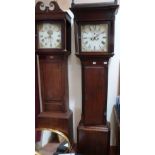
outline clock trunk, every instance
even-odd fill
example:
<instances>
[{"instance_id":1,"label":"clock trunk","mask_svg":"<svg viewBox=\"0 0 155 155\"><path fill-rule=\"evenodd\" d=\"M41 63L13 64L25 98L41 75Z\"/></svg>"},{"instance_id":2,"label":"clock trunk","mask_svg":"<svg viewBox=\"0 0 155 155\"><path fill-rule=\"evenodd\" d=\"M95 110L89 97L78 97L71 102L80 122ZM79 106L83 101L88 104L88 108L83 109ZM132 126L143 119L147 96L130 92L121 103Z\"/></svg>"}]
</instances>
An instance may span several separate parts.
<instances>
[{"instance_id":1,"label":"clock trunk","mask_svg":"<svg viewBox=\"0 0 155 155\"><path fill-rule=\"evenodd\" d=\"M83 121L85 125L97 125L106 124L106 120L107 98L107 80L108 70L107 63L106 61L92 60L87 60L82 62L82 66L83 84L82 83L83 91Z\"/></svg>"},{"instance_id":2,"label":"clock trunk","mask_svg":"<svg viewBox=\"0 0 155 155\"><path fill-rule=\"evenodd\" d=\"M40 73L41 91L42 101L43 107L43 111L51 112L55 111L60 112L66 112L68 109L68 85L67 72L68 74L67 68L67 64L68 60L66 56L51 56L53 55L47 56L42 55L40 56L39 57L39 63Z\"/></svg>"}]
</instances>

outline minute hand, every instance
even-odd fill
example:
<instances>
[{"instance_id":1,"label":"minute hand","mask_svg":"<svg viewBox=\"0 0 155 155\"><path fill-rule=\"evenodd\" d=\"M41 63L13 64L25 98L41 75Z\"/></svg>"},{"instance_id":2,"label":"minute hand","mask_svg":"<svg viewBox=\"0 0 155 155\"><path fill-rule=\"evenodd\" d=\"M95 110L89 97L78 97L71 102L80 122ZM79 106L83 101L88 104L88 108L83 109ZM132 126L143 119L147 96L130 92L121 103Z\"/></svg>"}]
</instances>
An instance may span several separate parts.
<instances>
[{"instance_id":1,"label":"minute hand","mask_svg":"<svg viewBox=\"0 0 155 155\"><path fill-rule=\"evenodd\" d=\"M102 32L98 34L95 36L95 38L99 36L100 34L104 34L104 32ZM103 37L106 38L106 37L107 36Z\"/></svg>"}]
</instances>

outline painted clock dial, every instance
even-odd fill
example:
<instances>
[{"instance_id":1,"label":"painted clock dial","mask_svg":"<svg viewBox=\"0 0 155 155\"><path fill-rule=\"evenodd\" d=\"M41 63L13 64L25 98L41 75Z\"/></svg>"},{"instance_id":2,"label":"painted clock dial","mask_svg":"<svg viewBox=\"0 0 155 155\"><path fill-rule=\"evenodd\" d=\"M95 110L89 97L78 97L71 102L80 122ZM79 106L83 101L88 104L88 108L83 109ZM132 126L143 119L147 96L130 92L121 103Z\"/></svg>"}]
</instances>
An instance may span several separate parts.
<instances>
[{"instance_id":1,"label":"painted clock dial","mask_svg":"<svg viewBox=\"0 0 155 155\"><path fill-rule=\"evenodd\" d=\"M108 24L89 24L87 25L81 25L81 51L84 52L107 52L108 50Z\"/></svg>"},{"instance_id":2,"label":"painted clock dial","mask_svg":"<svg viewBox=\"0 0 155 155\"><path fill-rule=\"evenodd\" d=\"M46 49L52 48L56 48L60 49L62 45L61 34L61 24L45 23L41 23L37 25L39 41L38 48L48 48Z\"/></svg>"}]
</instances>

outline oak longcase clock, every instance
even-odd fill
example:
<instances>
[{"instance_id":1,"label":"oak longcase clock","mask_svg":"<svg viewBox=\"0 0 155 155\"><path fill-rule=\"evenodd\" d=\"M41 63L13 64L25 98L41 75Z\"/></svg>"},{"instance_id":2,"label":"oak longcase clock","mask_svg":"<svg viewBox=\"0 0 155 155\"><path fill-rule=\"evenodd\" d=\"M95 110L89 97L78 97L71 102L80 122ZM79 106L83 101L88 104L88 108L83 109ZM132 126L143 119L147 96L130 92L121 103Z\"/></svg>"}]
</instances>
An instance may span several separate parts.
<instances>
[{"instance_id":1,"label":"oak longcase clock","mask_svg":"<svg viewBox=\"0 0 155 155\"><path fill-rule=\"evenodd\" d=\"M97 155L100 154L109 155L110 137L110 126L106 119L107 115L107 99L108 77L108 64L109 60L114 54L114 32L115 14L118 7L117 3L115 2L113 3L107 3L85 4L76 4L72 3L71 11L72 11L74 15L75 37L76 56L80 57L82 68L82 111L81 120L78 126L77 140L78 150L80 153Z\"/></svg>"},{"instance_id":2,"label":"oak longcase clock","mask_svg":"<svg viewBox=\"0 0 155 155\"><path fill-rule=\"evenodd\" d=\"M56 129L61 131L65 133L70 139L72 142L73 135L73 131L72 112L69 108L69 103L68 80L68 57L71 52L71 19L68 13L61 10L56 1L51 1L47 6L42 2L37 2L35 10L35 39L36 43L35 44L37 72L38 82L38 87L40 106L41 111L37 118L37 127L50 128Z\"/></svg>"}]
</instances>

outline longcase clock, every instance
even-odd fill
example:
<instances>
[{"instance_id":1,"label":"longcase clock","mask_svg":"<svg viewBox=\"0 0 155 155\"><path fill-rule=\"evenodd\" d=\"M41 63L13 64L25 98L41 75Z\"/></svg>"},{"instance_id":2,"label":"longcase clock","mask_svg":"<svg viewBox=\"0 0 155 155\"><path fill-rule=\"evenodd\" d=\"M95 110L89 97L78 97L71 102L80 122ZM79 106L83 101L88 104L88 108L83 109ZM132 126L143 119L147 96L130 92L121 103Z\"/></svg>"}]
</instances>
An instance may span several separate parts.
<instances>
[{"instance_id":1,"label":"longcase clock","mask_svg":"<svg viewBox=\"0 0 155 155\"><path fill-rule=\"evenodd\" d=\"M56 129L61 131L65 133L70 139L72 142L73 134L73 119L72 112L69 108L69 103L68 80L68 57L71 51L71 19L68 13L61 10L58 5L56 1L51 1L47 7L43 2L39 2L36 4L35 15L35 35L36 45L35 49L36 53L37 65L38 88L41 113L37 116L37 127L50 128Z\"/></svg>"},{"instance_id":2,"label":"longcase clock","mask_svg":"<svg viewBox=\"0 0 155 155\"><path fill-rule=\"evenodd\" d=\"M76 56L80 58L81 62L82 70L82 117L77 130L77 140L78 150L80 153L97 155L101 154L108 155L109 151L110 141L110 126L106 119L107 115L107 99L108 77L108 64L109 60L114 54L114 29L115 13L118 7L116 3L77 4L72 3L71 9L74 15L75 34Z\"/></svg>"}]
</instances>

